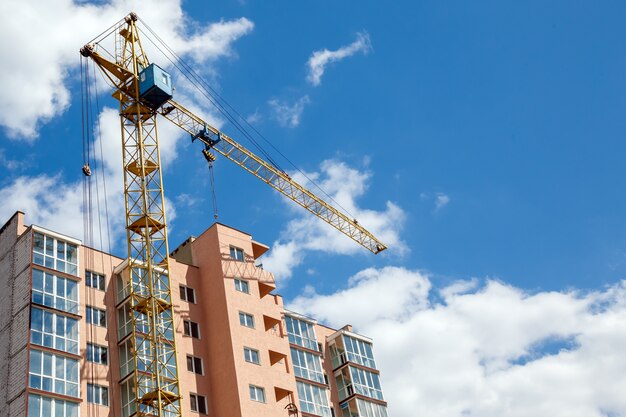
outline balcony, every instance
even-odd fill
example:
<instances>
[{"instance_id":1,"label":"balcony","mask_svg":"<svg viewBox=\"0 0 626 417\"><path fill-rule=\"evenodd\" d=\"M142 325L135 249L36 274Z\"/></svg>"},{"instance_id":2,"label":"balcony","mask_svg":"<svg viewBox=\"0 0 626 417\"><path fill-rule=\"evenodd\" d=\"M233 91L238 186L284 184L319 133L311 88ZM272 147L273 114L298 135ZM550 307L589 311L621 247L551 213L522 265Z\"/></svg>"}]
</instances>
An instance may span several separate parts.
<instances>
[{"instance_id":1,"label":"balcony","mask_svg":"<svg viewBox=\"0 0 626 417\"><path fill-rule=\"evenodd\" d=\"M275 281L273 274L259 267L255 266L254 261L248 259L241 261L232 259L229 254L223 253L221 255L222 270L225 276L230 277L235 277L250 280L254 280L258 281L261 294L262 297L268 294L276 288Z\"/></svg>"}]
</instances>

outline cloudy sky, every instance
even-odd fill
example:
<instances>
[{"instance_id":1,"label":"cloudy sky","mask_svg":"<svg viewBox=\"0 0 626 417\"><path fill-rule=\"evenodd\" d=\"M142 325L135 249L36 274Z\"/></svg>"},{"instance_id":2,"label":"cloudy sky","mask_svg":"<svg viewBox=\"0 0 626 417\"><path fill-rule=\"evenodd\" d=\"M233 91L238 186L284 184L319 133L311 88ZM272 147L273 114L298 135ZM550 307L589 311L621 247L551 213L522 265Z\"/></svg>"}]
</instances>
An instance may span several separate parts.
<instances>
[{"instance_id":1,"label":"cloudy sky","mask_svg":"<svg viewBox=\"0 0 626 417\"><path fill-rule=\"evenodd\" d=\"M221 159L215 163L216 198L220 222L247 231L273 248L262 261L275 274L289 307L337 327L351 322L357 331L372 337L391 417L438 416L626 417L626 214L626 141L626 3L614 1L405 1L313 2L233 0L214 2L163 0L127 1L5 0L0 3L0 224L18 210L26 211L27 221L83 238L82 135L79 48L133 9L246 120L302 171L297 173L269 144L263 146L300 181L313 181L390 247L377 257L335 233L229 162ZM199 148L165 120L159 125L170 226L170 248L214 222L209 173ZM124 257L118 113L102 80L92 88L99 94L89 131L94 150L94 212L109 212L97 224L93 243ZM209 119L242 144L252 146L228 120L180 78L175 98ZM169 63L149 45L152 60L169 69Z\"/></svg>"}]
</instances>

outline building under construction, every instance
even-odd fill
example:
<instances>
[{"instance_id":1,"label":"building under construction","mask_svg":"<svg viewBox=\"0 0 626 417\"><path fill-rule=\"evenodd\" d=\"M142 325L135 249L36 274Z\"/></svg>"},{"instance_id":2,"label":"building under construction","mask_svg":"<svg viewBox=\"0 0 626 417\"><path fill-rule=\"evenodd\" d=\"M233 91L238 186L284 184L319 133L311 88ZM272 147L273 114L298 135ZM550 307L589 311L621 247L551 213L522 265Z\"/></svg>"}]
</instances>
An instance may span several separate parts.
<instances>
[{"instance_id":1,"label":"building under construction","mask_svg":"<svg viewBox=\"0 0 626 417\"><path fill-rule=\"evenodd\" d=\"M197 237L191 237L169 254L169 271L164 281L171 290L172 318L152 324L173 348L176 358L163 360L166 366L178 367L177 415L207 415L219 417L340 416L347 417L388 417L374 356L372 340L354 332L349 325L337 330L318 324L316 320L285 309L272 273L261 268L259 259L269 248L247 233L216 223ZM0 377L4 382L0 390L0 415L15 417L168 416L169 411L144 408L135 385L142 373L148 374L153 356L139 338L152 326L131 301L131 292L141 292L141 280L135 279L128 261L82 245L79 240L35 225L24 225L24 213L18 212L0 230L0 286L2 290L0 306Z\"/></svg>"}]
</instances>

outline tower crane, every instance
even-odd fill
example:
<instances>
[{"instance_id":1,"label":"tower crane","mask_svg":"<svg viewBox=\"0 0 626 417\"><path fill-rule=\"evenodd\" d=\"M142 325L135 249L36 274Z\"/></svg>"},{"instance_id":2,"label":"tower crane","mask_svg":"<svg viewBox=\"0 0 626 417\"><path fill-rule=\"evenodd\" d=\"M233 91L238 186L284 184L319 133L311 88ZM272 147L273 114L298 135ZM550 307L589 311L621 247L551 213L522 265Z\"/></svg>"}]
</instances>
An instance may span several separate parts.
<instances>
[{"instance_id":1,"label":"tower crane","mask_svg":"<svg viewBox=\"0 0 626 417\"><path fill-rule=\"evenodd\" d=\"M98 42L90 43L81 48L81 55L92 59L115 88L112 96L119 101L124 175L124 188L128 255L129 291L132 325L132 353L135 365L133 375L135 407L138 416L180 417L182 413L176 357L174 318L169 278L169 257L160 152L157 131L157 117L161 116L173 123L204 144L203 155L210 161L216 160L216 152L239 166L375 254L384 251L387 247L356 221L334 207L295 181L286 173L258 156L172 99L173 88L170 75L156 64L150 63L142 46L135 13L131 13L111 28L115 38L115 51L112 59L98 49Z\"/></svg>"}]
</instances>

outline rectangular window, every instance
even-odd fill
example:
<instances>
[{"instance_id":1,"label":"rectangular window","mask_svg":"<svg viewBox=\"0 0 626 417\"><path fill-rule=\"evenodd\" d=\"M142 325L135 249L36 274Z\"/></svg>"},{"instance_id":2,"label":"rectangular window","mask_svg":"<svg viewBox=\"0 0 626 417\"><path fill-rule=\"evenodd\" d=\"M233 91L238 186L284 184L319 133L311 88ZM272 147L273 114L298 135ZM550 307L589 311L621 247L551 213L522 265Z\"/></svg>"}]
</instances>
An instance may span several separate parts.
<instances>
[{"instance_id":1,"label":"rectangular window","mask_svg":"<svg viewBox=\"0 0 626 417\"><path fill-rule=\"evenodd\" d=\"M129 378L124 382L120 385L121 395L122 417L128 417L136 412L135 390L133 378Z\"/></svg>"},{"instance_id":2,"label":"rectangular window","mask_svg":"<svg viewBox=\"0 0 626 417\"><path fill-rule=\"evenodd\" d=\"M180 285L179 287L181 300L185 301L196 304L195 292L193 288L188 287Z\"/></svg>"},{"instance_id":3,"label":"rectangular window","mask_svg":"<svg viewBox=\"0 0 626 417\"><path fill-rule=\"evenodd\" d=\"M317 350L317 342L314 330L314 326L312 323L289 316L285 316L285 320L289 342L312 350Z\"/></svg>"},{"instance_id":4,"label":"rectangular window","mask_svg":"<svg viewBox=\"0 0 626 417\"><path fill-rule=\"evenodd\" d=\"M235 289L238 291L248 294L249 292L249 285L248 281L240 279L236 279L234 280L235 284Z\"/></svg>"},{"instance_id":5,"label":"rectangular window","mask_svg":"<svg viewBox=\"0 0 626 417\"><path fill-rule=\"evenodd\" d=\"M32 270L32 302L38 304L71 313L78 314L78 282L67 278L62 277L34 268Z\"/></svg>"},{"instance_id":6,"label":"rectangular window","mask_svg":"<svg viewBox=\"0 0 626 417\"><path fill-rule=\"evenodd\" d=\"M78 328L79 324L78 320L62 315L38 308L33 306L31 312L31 326L30 337L31 343L75 354L79 353L78 339L79 335Z\"/></svg>"},{"instance_id":7,"label":"rectangular window","mask_svg":"<svg viewBox=\"0 0 626 417\"><path fill-rule=\"evenodd\" d=\"M203 375L203 363L201 358L192 356L191 355L187 355L186 357L187 361L187 368L189 372L192 372L198 374Z\"/></svg>"},{"instance_id":8,"label":"rectangular window","mask_svg":"<svg viewBox=\"0 0 626 417\"><path fill-rule=\"evenodd\" d=\"M36 394L29 394L28 399L28 417L48 417L52 416L73 417L79 417L79 403L76 403L48 397L44 397Z\"/></svg>"},{"instance_id":9,"label":"rectangular window","mask_svg":"<svg viewBox=\"0 0 626 417\"><path fill-rule=\"evenodd\" d=\"M376 369L376 365L373 356L372 344L343 334L343 338L346 350L347 360L368 367Z\"/></svg>"},{"instance_id":10,"label":"rectangular window","mask_svg":"<svg viewBox=\"0 0 626 417\"><path fill-rule=\"evenodd\" d=\"M325 417L331 417L331 412L329 404L327 390L314 385L296 381L297 389L300 402L300 411Z\"/></svg>"},{"instance_id":11,"label":"rectangular window","mask_svg":"<svg viewBox=\"0 0 626 417\"><path fill-rule=\"evenodd\" d=\"M184 335L199 339L200 335L199 324L195 322L187 320L183 320L184 330Z\"/></svg>"},{"instance_id":12,"label":"rectangular window","mask_svg":"<svg viewBox=\"0 0 626 417\"><path fill-rule=\"evenodd\" d=\"M29 387L68 396L79 397L79 364L77 360L54 354L33 349L30 353L29 378Z\"/></svg>"},{"instance_id":13,"label":"rectangular window","mask_svg":"<svg viewBox=\"0 0 626 417\"><path fill-rule=\"evenodd\" d=\"M108 351L107 347L96 345L91 343L87 343L87 361L91 362L104 365L108 365Z\"/></svg>"},{"instance_id":14,"label":"rectangular window","mask_svg":"<svg viewBox=\"0 0 626 417\"><path fill-rule=\"evenodd\" d=\"M349 366L351 378L356 392L357 393L374 399L383 400L382 391L378 374L362 369L351 366Z\"/></svg>"},{"instance_id":15,"label":"rectangular window","mask_svg":"<svg viewBox=\"0 0 626 417\"><path fill-rule=\"evenodd\" d=\"M374 403L364 400L360 398L356 398L358 411L360 416L375 417L388 417L387 410L386 406Z\"/></svg>"},{"instance_id":16,"label":"rectangular window","mask_svg":"<svg viewBox=\"0 0 626 417\"><path fill-rule=\"evenodd\" d=\"M246 347L244 347L244 358L246 362L248 362L256 364L260 364L260 362L259 351L257 350Z\"/></svg>"},{"instance_id":17,"label":"rectangular window","mask_svg":"<svg viewBox=\"0 0 626 417\"><path fill-rule=\"evenodd\" d=\"M86 309L86 322L89 324L98 325L96 326L106 327L106 311L95 307L87 306Z\"/></svg>"},{"instance_id":18,"label":"rectangular window","mask_svg":"<svg viewBox=\"0 0 626 417\"><path fill-rule=\"evenodd\" d=\"M250 397L251 400L260 402L265 403L266 401L264 388L253 385L249 385Z\"/></svg>"},{"instance_id":19,"label":"rectangular window","mask_svg":"<svg viewBox=\"0 0 626 417\"><path fill-rule=\"evenodd\" d=\"M108 389L107 387L94 384L89 384L88 382L87 387L87 402L89 403L96 404L108 407L109 403L108 393Z\"/></svg>"},{"instance_id":20,"label":"rectangular window","mask_svg":"<svg viewBox=\"0 0 626 417\"><path fill-rule=\"evenodd\" d=\"M310 352L291 347L291 354L295 375L299 377L321 383L325 383L320 356L314 354Z\"/></svg>"},{"instance_id":21,"label":"rectangular window","mask_svg":"<svg viewBox=\"0 0 626 417\"><path fill-rule=\"evenodd\" d=\"M77 246L54 238L35 231L33 234L33 263L73 275L77 275L78 255Z\"/></svg>"},{"instance_id":22,"label":"rectangular window","mask_svg":"<svg viewBox=\"0 0 626 417\"><path fill-rule=\"evenodd\" d=\"M97 289L103 291L105 290L105 276L91 271L85 271L85 285L89 287Z\"/></svg>"},{"instance_id":23,"label":"rectangular window","mask_svg":"<svg viewBox=\"0 0 626 417\"><path fill-rule=\"evenodd\" d=\"M207 414L208 412L207 406L206 397L196 394L190 394L189 399L190 397L190 407L192 411L197 412L201 414Z\"/></svg>"},{"instance_id":24,"label":"rectangular window","mask_svg":"<svg viewBox=\"0 0 626 417\"><path fill-rule=\"evenodd\" d=\"M230 258L237 261L244 261L244 253L243 249L237 247L231 246L230 247Z\"/></svg>"},{"instance_id":25,"label":"rectangular window","mask_svg":"<svg viewBox=\"0 0 626 417\"><path fill-rule=\"evenodd\" d=\"M243 312L239 312L239 316L240 324L245 327L254 328L254 317L251 315Z\"/></svg>"}]
</instances>

